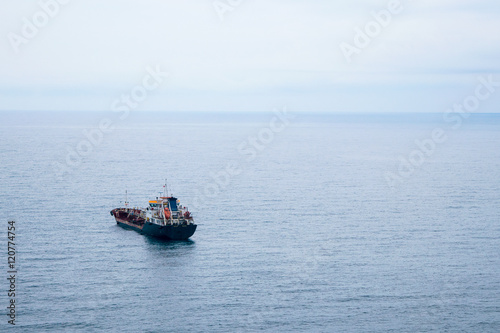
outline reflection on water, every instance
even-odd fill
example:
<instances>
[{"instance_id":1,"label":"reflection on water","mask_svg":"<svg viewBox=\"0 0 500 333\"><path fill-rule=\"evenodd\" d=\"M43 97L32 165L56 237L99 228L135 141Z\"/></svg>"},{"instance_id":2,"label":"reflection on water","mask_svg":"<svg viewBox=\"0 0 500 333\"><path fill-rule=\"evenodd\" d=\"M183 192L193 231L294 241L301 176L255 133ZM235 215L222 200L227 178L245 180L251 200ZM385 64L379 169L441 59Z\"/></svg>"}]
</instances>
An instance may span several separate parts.
<instances>
[{"instance_id":1,"label":"reflection on water","mask_svg":"<svg viewBox=\"0 0 500 333\"><path fill-rule=\"evenodd\" d=\"M160 254L164 256L183 256L192 253L195 247L195 241L189 239L187 240L166 240L150 236L144 235L145 243L147 246L147 252L153 253Z\"/></svg>"}]
</instances>

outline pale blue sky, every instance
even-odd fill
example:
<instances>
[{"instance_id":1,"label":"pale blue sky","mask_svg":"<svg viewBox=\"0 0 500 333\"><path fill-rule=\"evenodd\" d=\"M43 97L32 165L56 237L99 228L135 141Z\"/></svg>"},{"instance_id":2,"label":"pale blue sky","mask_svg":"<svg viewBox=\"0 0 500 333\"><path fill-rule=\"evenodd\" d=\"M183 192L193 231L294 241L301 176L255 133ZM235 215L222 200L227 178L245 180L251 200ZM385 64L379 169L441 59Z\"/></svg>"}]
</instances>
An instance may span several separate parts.
<instances>
[{"instance_id":1,"label":"pale blue sky","mask_svg":"<svg viewBox=\"0 0 500 333\"><path fill-rule=\"evenodd\" d=\"M141 83L148 67L159 66L171 75L138 106L136 110L195 111L267 111L285 106L294 111L351 112L441 112L473 93L480 75L493 74L500 82L500 2L492 0L401 0L402 12L391 15L391 22L376 35L368 46L352 57L352 62L348 63L339 46L343 41L354 45L355 27L362 28L374 18L369 13L386 9L390 1L369 0L341 1L311 0L243 0L221 18L214 7L215 2L225 4L227 0L214 1L210 0L157 1L149 0L72 0L61 8L36 35L20 45L16 54L10 40L14 34L22 37L23 17L31 21L41 9L37 1L3 1L0 22L0 110L109 110L114 100ZM499 112L500 88L496 95L481 104L480 112Z\"/></svg>"}]
</instances>

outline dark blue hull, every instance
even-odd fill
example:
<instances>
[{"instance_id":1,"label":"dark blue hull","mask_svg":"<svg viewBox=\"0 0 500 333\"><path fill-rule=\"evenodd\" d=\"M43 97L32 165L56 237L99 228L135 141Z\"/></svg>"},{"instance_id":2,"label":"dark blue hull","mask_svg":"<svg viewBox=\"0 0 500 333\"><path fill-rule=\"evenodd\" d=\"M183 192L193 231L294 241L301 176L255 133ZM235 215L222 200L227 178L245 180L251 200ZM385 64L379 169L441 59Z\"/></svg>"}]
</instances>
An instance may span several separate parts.
<instances>
[{"instance_id":1,"label":"dark blue hull","mask_svg":"<svg viewBox=\"0 0 500 333\"><path fill-rule=\"evenodd\" d=\"M135 224L119 218L116 219L117 224L125 228L129 229L133 229L143 234L163 239L172 240L186 240L192 236L196 230L197 225L193 224L185 225L170 225L162 226L148 222L143 223L145 224L139 225Z\"/></svg>"},{"instance_id":2,"label":"dark blue hull","mask_svg":"<svg viewBox=\"0 0 500 333\"><path fill-rule=\"evenodd\" d=\"M156 224L150 223L145 223L143 228L141 232L144 234L160 238L175 240L186 240L192 236L196 230L197 226L193 224L187 225L174 225L160 226Z\"/></svg>"}]
</instances>

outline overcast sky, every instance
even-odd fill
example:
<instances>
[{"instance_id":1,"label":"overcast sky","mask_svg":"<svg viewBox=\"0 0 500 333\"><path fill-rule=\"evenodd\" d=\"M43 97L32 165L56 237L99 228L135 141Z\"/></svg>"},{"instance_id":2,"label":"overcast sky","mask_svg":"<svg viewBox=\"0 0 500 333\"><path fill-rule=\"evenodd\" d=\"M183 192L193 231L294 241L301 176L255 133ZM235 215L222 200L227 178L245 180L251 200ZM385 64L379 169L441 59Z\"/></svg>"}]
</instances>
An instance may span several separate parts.
<instances>
[{"instance_id":1,"label":"overcast sky","mask_svg":"<svg viewBox=\"0 0 500 333\"><path fill-rule=\"evenodd\" d=\"M141 84L149 68L159 67L170 75L138 105L136 110L195 111L267 111L285 106L295 111L332 112L441 112L474 92L479 76L494 75L500 81L500 1L493 0L401 0L398 9L387 18L390 22L384 27L375 23L372 12L388 11L391 1L367 0L216 0L73 0L61 6L52 18L44 14L38 1L15 1L1 0L0 27L0 110L110 110L114 101ZM355 46L356 27L364 30L367 25L372 28L369 46L361 47L347 59L341 47L347 45ZM498 112L500 88L498 94L482 104L480 112ZM25 26L36 22L40 27L36 33ZM57 0L41 0L50 4Z\"/></svg>"}]
</instances>

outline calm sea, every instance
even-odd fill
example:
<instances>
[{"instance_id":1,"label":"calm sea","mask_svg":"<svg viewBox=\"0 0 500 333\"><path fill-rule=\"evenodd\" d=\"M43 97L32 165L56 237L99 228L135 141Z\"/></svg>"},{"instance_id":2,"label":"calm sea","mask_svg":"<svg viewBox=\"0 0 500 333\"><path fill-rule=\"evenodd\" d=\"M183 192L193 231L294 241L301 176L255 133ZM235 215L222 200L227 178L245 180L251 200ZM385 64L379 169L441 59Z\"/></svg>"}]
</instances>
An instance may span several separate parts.
<instances>
[{"instance_id":1,"label":"calm sea","mask_svg":"<svg viewBox=\"0 0 500 333\"><path fill-rule=\"evenodd\" d=\"M113 113L0 112L0 195L2 248L7 249L7 220L16 220L16 329L20 332L255 332L500 332L500 115L473 114L461 124L446 121L439 115L318 115L296 114L292 117L272 114L175 114L135 112L124 119ZM126 190L131 206L142 206L163 191L164 178L168 178L169 190L191 209L199 228L189 242L169 242L158 240L118 227L109 211L124 204ZM7 312L7 256L4 250L0 306ZM11 328L4 314L0 330ZM106 130L108 119L115 129ZM96 132L100 122L104 131Z\"/></svg>"}]
</instances>

